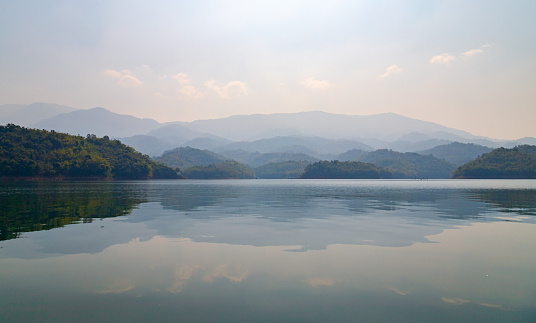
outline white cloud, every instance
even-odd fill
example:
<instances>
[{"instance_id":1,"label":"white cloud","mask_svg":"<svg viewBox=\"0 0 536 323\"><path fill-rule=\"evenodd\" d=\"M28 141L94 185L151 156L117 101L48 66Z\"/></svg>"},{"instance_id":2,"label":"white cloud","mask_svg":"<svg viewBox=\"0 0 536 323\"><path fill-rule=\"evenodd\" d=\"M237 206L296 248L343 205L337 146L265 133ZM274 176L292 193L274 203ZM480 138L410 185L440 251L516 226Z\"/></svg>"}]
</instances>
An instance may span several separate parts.
<instances>
[{"instance_id":1,"label":"white cloud","mask_svg":"<svg viewBox=\"0 0 536 323\"><path fill-rule=\"evenodd\" d=\"M198 98L204 95L204 93L196 89L194 86L189 85L187 86L181 87L178 92L181 96L182 99L191 99Z\"/></svg>"},{"instance_id":2,"label":"white cloud","mask_svg":"<svg viewBox=\"0 0 536 323\"><path fill-rule=\"evenodd\" d=\"M173 76L173 79L177 81L179 84L184 85L191 84L191 81L188 75L183 73L178 73Z\"/></svg>"},{"instance_id":3,"label":"white cloud","mask_svg":"<svg viewBox=\"0 0 536 323\"><path fill-rule=\"evenodd\" d=\"M309 77L300 83L309 89L320 90L324 90L332 86L327 80L317 80L313 77Z\"/></svg>"},{"instance_id":4,"label":"white cloud","mask_svg":"<svg viewBox=\"0 0 536 323\"><path fill-rule=\"evenodd\" d=\"M104 74L115 79L117 79L117 84L124 86L138 86L143 84L144 83L137 78L138 77L133 76L131 72L127 70L118 71L110 69L106 69L105 71L104 69Z\"/></svg>"},{"instance_id":5,"label":"white cloud","mask_svg":"<svg viewBox=\"0 0 536 323\"><path fill-rule=\"evenodd\" d=\"M388 77L390 75L394 73L397 73L402 71L403 70L396 65L391 65L386 69L385 73L380 76L382 78Z\"/></svg>"},{"instance_id":6,"label":"white cloud","mask_svg":"<svg viewBox=\"0 0 536 323\"><path fill-rule=\"evenodd\" d=\"M248 89L245 83L240 81L232 81L223 86L219 86L215 84L217 82L214 80L210 80L205 82L205 86L210 89L215 91L221 98L226 99L234 97L239 97L248 94Z\"/></svg>"},{"instance_id":7,"label":"white cloud","mask_svg":"<svg viewBox=\"0 0 536 323\"><path fill-rule=\"evenodd\" d=\"M455 57L447 53L442 53L444 54L433 56L430 60L430 64L446 64L450 62L451 61L455 60Z\"/></svg>"},{"instance_id":8,"label":"white cloud","mask_svg":"<svg viewBox=\"0 0 536 323\"><path fill-rule=\"evenodd\" d=\"M480 53L482 53L485 51L481 49L472 49L463 53L463 56L468 57L470 57Z\"/></svg>"}]
</instances>

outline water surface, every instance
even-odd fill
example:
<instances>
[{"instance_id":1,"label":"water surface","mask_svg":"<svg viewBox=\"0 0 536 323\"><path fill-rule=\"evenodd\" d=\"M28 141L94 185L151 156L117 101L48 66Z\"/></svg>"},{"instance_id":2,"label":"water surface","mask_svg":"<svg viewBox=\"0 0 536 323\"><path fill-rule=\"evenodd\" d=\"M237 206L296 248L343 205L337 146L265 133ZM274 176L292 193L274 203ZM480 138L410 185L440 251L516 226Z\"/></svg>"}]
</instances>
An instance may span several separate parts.
<instances>
[{"instance_id":1,"label":"water surface","mask_svg":"<svg viewBox=\"0 0 536 323\"><path fill-rule=\"evenodd\" d=\"M0 317L7 322L34 321L212 321L342 321L450 322L455 321L536 322L536 226L536 180L445 180L439 181L365 180L237 180L230 181L68 182L51 183L31 182L0 182Z\"/></svg>"}]
</instances>

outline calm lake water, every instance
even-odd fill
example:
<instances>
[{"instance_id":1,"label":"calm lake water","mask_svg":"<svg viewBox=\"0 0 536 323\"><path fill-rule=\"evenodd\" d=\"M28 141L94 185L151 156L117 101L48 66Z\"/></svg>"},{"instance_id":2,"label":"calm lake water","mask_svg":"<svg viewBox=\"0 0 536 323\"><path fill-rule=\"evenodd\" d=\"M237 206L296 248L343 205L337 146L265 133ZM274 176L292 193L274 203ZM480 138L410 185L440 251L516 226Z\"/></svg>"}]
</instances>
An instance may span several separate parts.
<instances>
[{"instance_id":1,"label":"calm lake water","mask_svg":"<svg viewBox=\"0 0 536 323\"><path fill-rule=\"evenodd\" d=\"M0 322L149 322L239 322L328 322L536 322L536 180L445 180L432 181L332 180L266 180L111 182L0 182Z\"/></svg>"}]
</instances>

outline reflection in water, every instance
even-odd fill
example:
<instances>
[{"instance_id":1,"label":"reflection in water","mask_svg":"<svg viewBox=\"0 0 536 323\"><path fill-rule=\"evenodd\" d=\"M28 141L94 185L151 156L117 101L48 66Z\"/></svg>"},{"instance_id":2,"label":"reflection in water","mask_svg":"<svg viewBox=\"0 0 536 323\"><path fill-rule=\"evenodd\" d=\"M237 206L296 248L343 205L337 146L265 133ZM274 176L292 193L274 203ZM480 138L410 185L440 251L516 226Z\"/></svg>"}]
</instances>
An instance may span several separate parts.
<instances>
[{"instance_id":1,"label":"reflection in water","mask_svg":"<svg viewBox=\"0 0 536 323\"><path fill-rule=\"evenodd\" d=\"M93 219L115 217L129 214L135 206L145 201L144 193L131 191L129 186L125 186L114 182L69 183L61 182L22 182L18 183L6 182L0 182L0 240L19 238L23 232L48 230L79 222L86 223L91 223Z\"/></svg>"},{"instance_id":2,"label":"reflection in water","mask_svg":"<svg viewBox=\"0 0 536 323\"><path fill-rule=\"evenodd\" d=\"M257 181L183 181L1 184L2 224L8 240L0 242L0 315L6 322L29 321L196 321L237 321L438 322L468 321L497 322L532 322L536 316L536 261L533 250L536 243L536 181ZM47 223L63 223L58 230L28 232L55 226ZM103 218L97 222L83 219Z\"/></svg>"}]
</instances>

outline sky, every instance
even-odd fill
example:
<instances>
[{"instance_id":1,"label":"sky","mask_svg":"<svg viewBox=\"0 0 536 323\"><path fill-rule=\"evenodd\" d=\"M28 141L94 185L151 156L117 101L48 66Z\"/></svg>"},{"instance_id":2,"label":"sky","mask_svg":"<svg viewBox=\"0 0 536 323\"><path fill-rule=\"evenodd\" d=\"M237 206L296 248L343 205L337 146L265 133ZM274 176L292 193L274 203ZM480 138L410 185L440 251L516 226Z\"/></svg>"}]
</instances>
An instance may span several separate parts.
<instances>
[{"instance_id":1,"label":"sky","mask_svg":"<svg viewBox=\"0 0 536 323\"><path fill-rule=\"evenodd\" d=\"M316 111L356 115L367 115L391 112L497 139L515 139L536 134L536 1L455 0L445 1L428 0L418 1L344 0L200 1L161 0L145 1L86 0L4 1L0 13L0 104L29 104L35 102L50 102L78 108L104 107L113 112L155 119L161 122L219 118L238 114L277 113Z\"/></svg>"}]
</instances>

